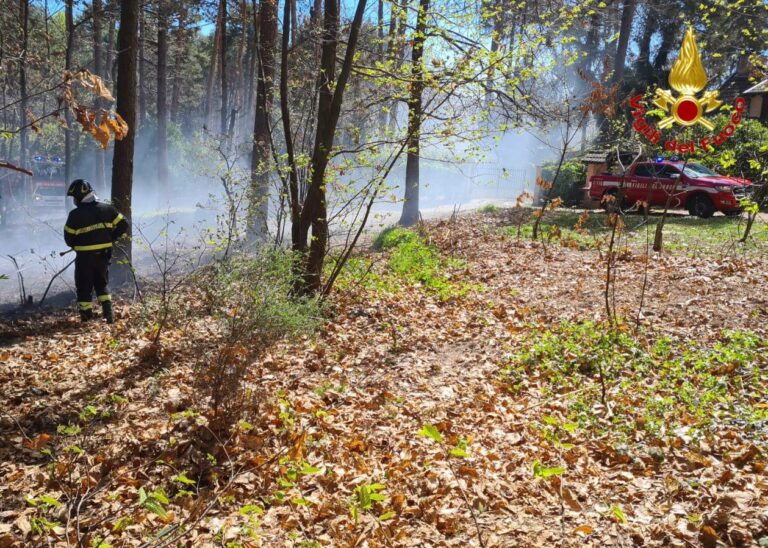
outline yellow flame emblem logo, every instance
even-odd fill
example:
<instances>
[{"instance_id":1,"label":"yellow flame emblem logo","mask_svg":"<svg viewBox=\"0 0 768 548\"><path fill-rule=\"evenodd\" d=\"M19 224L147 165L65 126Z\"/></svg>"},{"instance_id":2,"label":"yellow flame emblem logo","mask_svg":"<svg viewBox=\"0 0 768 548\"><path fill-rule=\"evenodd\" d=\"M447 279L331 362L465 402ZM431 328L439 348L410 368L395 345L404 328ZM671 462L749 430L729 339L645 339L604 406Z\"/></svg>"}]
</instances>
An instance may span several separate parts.
<instances>
[{"instance_id":1,"label":"yellow flame emblem logo","mask_svg":"<svg viewBox=\"0 0 768 548\"><path fill-rule=\"evenodd\" d=\"M707 76L701 60L693 29L689 28L686 33L682 44L680 54L673 66L668 79L669 85L681 95L675 97L670 90L658 89L653 103L668 114L658 125L662 130L676 122L684 126L691 126L698 123L710 130L714 129L714 124L704 117L704 113L712 112L722 105L718 91L706 91L700 98L696 95L705 88L707 81Z\"/></svg>"}]
</instances>

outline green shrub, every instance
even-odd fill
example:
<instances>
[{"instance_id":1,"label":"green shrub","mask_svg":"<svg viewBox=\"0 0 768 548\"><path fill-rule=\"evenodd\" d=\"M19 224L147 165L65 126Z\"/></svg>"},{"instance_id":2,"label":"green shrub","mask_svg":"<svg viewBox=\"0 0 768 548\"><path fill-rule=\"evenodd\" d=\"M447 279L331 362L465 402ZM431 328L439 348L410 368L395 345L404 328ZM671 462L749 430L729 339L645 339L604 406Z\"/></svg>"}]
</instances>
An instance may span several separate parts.
<instances>
[{"instance_id":1,"label":"green shrub","mask_svg":"<svg viewBox=\"0 0 768 548\"><path fill-rule=\"evenodd\" d=\"M399 245L404 242L418 240L418 235L411 230L398 226L392 226L385 229L374 239L373 248L377 250L391 249Z\"/></svg>"},{"instance_id":2,"label":"green shrub","mask_svg":"<svg viewBox=\"0 0 768 548\"><path fill-rule=\"evenodd\" d=\"M499 208L493 204L488 204L483 206L477 210L481 213L486 214L494 214L498 212Z\"/></svg>"},{"instance_id":3,"label":"green shrub","mask_svg":"<svg viewBox=\"0 0 768 548\"><path fill-rule=\"evenodd\" d=\"M442 300L463 296L474 287L470 284L458 284L451 281L447 273L452 269L463 267L462 261L442 257L438 249L429 245L414 231L400 227L390 227L378 235L374 242L374 248L390 252L387 263L388 271L384 276L377 278L378 286L383 287L397 287L396 283L387 283L385 279L390 275L409 285L414 285L418 284L435 294Z\"/></svg>"},{"instance_id":4,"label":"green shrub","mask_svg":"<svg viewBox=\"0 0 768 548\"><path fill-rule=\"evenodd\" d=\"M294 255L284 250L264 250L254 255L241 255L215 264L209 286L214 302L214 315L226 321L236 316L239 323L238 330L242 329L266 343L288 335L311 332L318 326L320 312L317 300L296 297L292 294L294 275Z\"/></svg>"},{"instance_id":5,"label":"green shrub","mask_svg":"<svg viewBox=\"0 0 768 548\"><path fill-rule=\"evenodd\" d=\"M559 198L563 200L564 205L569 206L579 205L583 197L583 193L580 189L584 187L586 182L586 173L584 164L576 160L564 162L550 192L550 199ZM542 165L542 178L546 181L553 181L557 168L557 162L550 162Z\"/></svg>"},{"instance_id":6,"label":"green shrub","mask_svg":"<svg viewBox=\"0 0 768 548\"><path fill-rule=\"evenodd\" d=\"M534 330L522 341L521 348L502 364L501 375L512 392L522 392L534 381L544 396L557 396L560 405L567 407L567 420L596 431L600 435L608 431L619 432L632 437L639 430L657 437L682 425L691 432L697 429L705 431L726 423L740 422L758 428L768 417L762 401L753 396L768 391L768 343L756 333L749 331L726 331L712 344L676 340L667 337L633 336L625 329L587 322L562 322L545 329ZM609 424L594 406L600 395L599 371L602 367L608 390L607 398L613 413ZM761 431L759 438L768 443L768 433Z\"/></svg>"}]
</instances>

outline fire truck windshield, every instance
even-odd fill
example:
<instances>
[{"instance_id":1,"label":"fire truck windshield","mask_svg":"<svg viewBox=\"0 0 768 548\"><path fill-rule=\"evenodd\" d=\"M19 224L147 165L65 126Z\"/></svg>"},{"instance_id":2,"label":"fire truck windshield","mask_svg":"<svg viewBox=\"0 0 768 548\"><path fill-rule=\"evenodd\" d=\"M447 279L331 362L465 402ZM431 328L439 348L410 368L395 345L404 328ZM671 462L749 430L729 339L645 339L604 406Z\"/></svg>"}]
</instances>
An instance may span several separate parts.
<instances>
[{"instance_id":1,"label":"fire truck windshield","mask_svg":"<svg viewBox=\"0 0 768 548\"><path fill-rule=\"evenodd\" d=\"M705 166L697 163L690 163L685 166L683 171L686 176L693 178L700 178L714 176L718 176L718 174Z\"/></svg>"}]
</instances>

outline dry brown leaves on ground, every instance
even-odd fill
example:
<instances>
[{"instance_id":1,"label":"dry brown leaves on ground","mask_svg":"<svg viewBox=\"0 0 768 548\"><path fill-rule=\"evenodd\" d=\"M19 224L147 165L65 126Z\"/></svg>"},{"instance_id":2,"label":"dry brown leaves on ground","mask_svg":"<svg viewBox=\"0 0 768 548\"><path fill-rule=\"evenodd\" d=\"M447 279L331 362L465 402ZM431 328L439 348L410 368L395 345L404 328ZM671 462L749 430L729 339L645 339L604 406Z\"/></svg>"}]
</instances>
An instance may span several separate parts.
<instances>
[{"instance_id":1,"label":"dry brown leaves on ground","mask_svg":"<svg viewBox=\"0 0 768 548\"><path fill-rule=\"evenodd\" d=\"M479 216L427 225L428 240L443 252L464 262L450 276L478 287L466 297L441 301L418 287L406 287L392 295L359 286L334 295L331 318L317 335L275 345L250 368L253 407L229 439L207 441L194 378L210 344L210 322L201 306L190 321L164 334L162 360L146 360L148 336L132 307L121 305L118 325L83 327L67 314L29 319L35 324L6 326L0 357L0 463L0 546L83 544L87 546L210 546L629 546L753 545L768 538L768 478L765 471L765 447L748 441L738 426L722 424L705 437L672 431L652 439L640 434L620 442L610 432L622 420L595 402L595 419L608 425L604 431L569 431L554 442L545 425L568 425L566 394L548 391L535 375L512 392L499 371L534 332L561 322L603 319L601 254L516 241L497 231L498 217ZM768 268L760 259L695 260L672 256L646 258L630 251L619 263L616 300L621 314L634 321L646 264L649 281L640 323L646 329L699 345L718 340L723 329L751 330L764 338L768 306ZM597 385L595 377L585 377L584 389ZM621 392L618 379L611 379L613 394Z\"/></svg>"}]
</instances>

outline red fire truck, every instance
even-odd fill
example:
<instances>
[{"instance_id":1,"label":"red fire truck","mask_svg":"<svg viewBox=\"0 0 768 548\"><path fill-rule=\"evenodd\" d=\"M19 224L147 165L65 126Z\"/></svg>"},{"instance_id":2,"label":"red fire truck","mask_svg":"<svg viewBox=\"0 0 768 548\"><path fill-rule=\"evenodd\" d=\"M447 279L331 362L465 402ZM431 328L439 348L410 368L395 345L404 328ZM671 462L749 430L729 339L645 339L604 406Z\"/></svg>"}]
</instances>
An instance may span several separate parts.
<instances>
[{"instance_id":1,"label":"red fire truck","mask_svg":"<svg viewBox=\"0 0 768 548\"><path fill-rule=\"evenodd\" d=\"M0 226L4 227L11 223L23 222L25 218L39 218L63 214L66 210L66 183L64 179L64 162L60 157L54 156L48 158L40 156L35 156L31 164L31 170L17 167L9 163L0 161L0 166L9 168L0 170Z\"/></svg>"},{"instance_id":2,"label":"red fire truck","mask_svg":"<svg viewBox=\"0 0 768 548\"><path fill-rule=\"evenodd\" d=\"M65 177L64 161L58 156L47 158L37 155L33 160L32 166L33 176L29 182L30 191L28 204L33 213L60 212L66 211L66 193L67 187Z\"/></svg>"},{"instance_id":3,"label":"red fire truck","mask_svg":"<svg viewBox=\"0 0 768 548\"><path fill-rule=\"evenodd\" d=\"M607 174L595 175L589 178L589 195L591 199L601 201L604 205L611 195L616 196L623 187L623 207L646 203L650 207L664 207L669 199L670 209L687 209L690 214L703 218L710 218L717 210L727 215L739 215L742 209L740 200L751 195L753 187L749 180L720 175L701 164L674 159L669 160L658 158L654 161L640 162L633 165L624 176Z\"/></svg>"}]
</instances>

